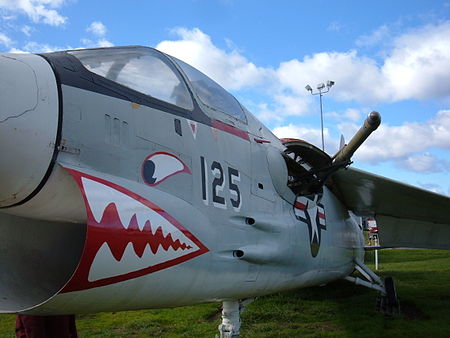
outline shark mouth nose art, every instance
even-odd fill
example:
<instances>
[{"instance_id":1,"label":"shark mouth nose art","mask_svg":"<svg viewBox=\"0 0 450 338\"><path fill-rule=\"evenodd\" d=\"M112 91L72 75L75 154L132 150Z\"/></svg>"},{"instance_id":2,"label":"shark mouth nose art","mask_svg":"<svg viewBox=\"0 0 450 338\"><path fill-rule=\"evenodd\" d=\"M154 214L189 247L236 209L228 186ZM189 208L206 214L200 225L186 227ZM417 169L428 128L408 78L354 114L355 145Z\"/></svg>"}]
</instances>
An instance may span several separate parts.
<instances>
[{"instance_id":1,"label":"shark mouth nose art","mask_svg":"<svg viewBox=\"0 0 450 338\"><path fill-rule=\"evenodd\" d=\"M146 199L122 187L108 181L73 170L69 170L83 193L86 205L88 229L87 238L82 258L76 272L62 292L76 291L111 284L146 275L184 262L209 251L197 238L166 212Z\"/></svg>"}]
</instances>

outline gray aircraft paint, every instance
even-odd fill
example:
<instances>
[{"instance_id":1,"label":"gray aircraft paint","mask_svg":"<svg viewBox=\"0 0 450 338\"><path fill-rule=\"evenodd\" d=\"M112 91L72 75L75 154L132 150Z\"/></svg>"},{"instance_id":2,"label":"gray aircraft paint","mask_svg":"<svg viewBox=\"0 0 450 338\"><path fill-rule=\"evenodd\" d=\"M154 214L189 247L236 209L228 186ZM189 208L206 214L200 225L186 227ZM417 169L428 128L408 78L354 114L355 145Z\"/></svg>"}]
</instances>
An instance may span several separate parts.
<instances>
[{"instance_id":1,"label":"gray aircraft paint","mask_svg":"<svg viewBox=\"0 0 450 338\"><path fill-rule=\"evenodd\" d=\"M251 114L246 111L247 123L205 106L193 93L197 108L212 120L199 119L140 103L62 83L60 93L62 131L60 143L51 174L32 198L21 205L5 209L0 215L0 232L8 254L2 256L2 263L8 273L2 274L0 288L5 296L0 302L0 312L24 311L34 314L78 313L177 306L211 301L248 298L294 288L322 284L345 277L353 271L356 260L362 260L364 243L361 228L341 200L348 200L349 192L343 198L324 186L322 202L326 220L326 230L321 231L320 247L315 258L311 253L311 239L307 224L298 220L294 212L295 195L280 184L286 175L280 154L286 147ZM95 209L88 196L97 204L111 207L116 198L136 208L151 205L167 220L177 221L187 232L177 229L179 238L190 237L185 241L201 254L183 261L171 261L155 270L131 276L123 273L111 279L86 280L79 284L86 263L82 248L88 252L93 241L85 236L99 227L90 212ZM155 184L145 181L142 171L144 162L154 154L167 154L168 177ZM49 85L56 86L56 80L47 63L40 62L35 71L49 73ZM112 265L102 266L98 274L108 275L119 271ZM58 123L56 106L42 122ZM85 192L89 185L99 187L98 199L93 191ZM35 236L21 236L21 231L36 231ZM42 174L34 181L33 188L42 180ZM46 95L55 102L55 91ZM41 264L46 265L47 273L41 273ZM37 257L29 263L26 258L30 255ZM92 267L100 248L91 259ZM342 182L342 176L337 176L337 184ZM39 156L42 151L38 149L35 156Z\"/></svg>"}]
</instances>

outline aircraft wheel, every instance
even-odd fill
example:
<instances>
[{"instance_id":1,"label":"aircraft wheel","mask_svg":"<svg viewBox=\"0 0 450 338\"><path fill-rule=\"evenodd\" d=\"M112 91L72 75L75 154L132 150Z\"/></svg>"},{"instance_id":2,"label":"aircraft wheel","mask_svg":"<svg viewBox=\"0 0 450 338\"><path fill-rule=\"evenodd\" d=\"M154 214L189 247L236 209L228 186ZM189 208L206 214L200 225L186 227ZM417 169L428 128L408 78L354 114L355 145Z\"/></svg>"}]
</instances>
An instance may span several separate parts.
<instances>
[{"instance_id":1,"label":"aircraft wheel","mask_svg":"<svg viewBox=\"0 0 450 338\"><path fill-rule=\"evenodd\" d=\"M395 285L394 281L392 277L386 277L384 283L385 285L386 295L377 299L377 310L389 316L395 315L400 313L400 303L397 296Z\"/></svg>"}]
</instances>

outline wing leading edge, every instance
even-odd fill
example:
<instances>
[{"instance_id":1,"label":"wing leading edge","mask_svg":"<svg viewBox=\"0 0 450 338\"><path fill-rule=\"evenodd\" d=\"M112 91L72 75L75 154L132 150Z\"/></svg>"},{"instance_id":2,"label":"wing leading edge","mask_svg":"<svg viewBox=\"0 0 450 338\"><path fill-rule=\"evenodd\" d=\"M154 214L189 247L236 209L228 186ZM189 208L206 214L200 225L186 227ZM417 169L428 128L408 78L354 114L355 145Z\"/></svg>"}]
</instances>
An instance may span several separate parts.
<instances>
[{"instance_id":1,"label":"wing leading edge","mask_svg":"<svg viewBox=\"0 0 450 338\"><path fill-rule=\"evenodd\" d=\"M376 216L379 232L380 242L383 247L402 247L440 249L450 249L450 198L372 174L354 168L338 171L333 177L333 183L342 202L357 215L364 216Z\"/></svg>"}]
</instances>

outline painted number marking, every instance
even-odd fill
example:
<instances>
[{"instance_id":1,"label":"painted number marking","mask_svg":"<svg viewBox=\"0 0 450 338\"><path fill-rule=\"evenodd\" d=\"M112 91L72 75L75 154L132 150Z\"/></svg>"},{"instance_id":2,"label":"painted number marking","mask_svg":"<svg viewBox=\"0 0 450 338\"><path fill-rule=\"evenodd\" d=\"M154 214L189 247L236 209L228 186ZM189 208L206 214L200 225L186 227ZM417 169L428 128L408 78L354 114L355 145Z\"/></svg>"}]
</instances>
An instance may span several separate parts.
<instances>
[{"instance_id":1,"label":"painted number marking","mask_svg":"<svg viewBox=\"0 0 450 338\"><path fill-rule=\"evenodd\" d=\"M241 194L239 189L240 175L239 171L236 169L231 167L227 167L227 175L225 175L224 170L220 162L213 161L209 167L204 157L200 156L201 164L202 197L205 205L209 205L209 200L208 187L209 183L208 176L209 172L211 175L211 193L213 206L223 209L227 209L227 201L224 195L225 186L227 185L230 196L229 200L232 207L237 213L239 211L242 203Z\"/></svg>"},{"instance_id":2,"label":"painted number marking","mask_svg":"<svg viewBox=\"0 0 450 338\"><path fill-rule=\"evenodd\" d=\"M238 182L240 182L240 178L239 171L233 168L229 167L228 168L228 177L230 193L236 199L230 198L231 203L233 207L236 211L239 211L241 204L241 197L238 185Z\"/></svg>"},{"instance_id":3,"label":"painted number marking","mask_svg":"<svg viewBox=\"0 0 450 338\"><path fill-rule=\"evenodd\" d=\"M223 190L225 181L221 164L218 162L214 161L211 165L211 170L214 178L212 182L212 199L214 206L221 208L226 208L226 201L224 197L220 196L220 194Z\"/></svg>"}]
</instances>

